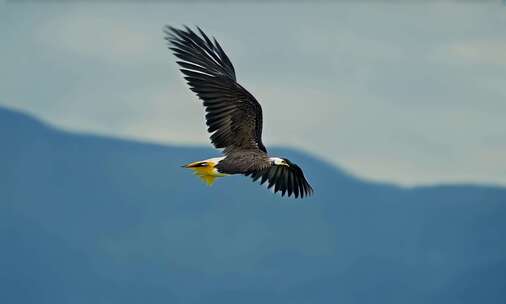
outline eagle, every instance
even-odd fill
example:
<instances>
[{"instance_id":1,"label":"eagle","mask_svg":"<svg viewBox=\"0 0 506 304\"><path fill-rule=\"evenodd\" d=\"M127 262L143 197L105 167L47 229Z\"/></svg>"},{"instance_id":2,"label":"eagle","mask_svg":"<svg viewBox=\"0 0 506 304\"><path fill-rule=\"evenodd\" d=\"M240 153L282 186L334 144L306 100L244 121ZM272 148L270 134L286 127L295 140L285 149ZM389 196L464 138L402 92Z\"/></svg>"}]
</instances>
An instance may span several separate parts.
<instances>
[{"instance_id":1,"label":"eagle","mask_svg":"<svg viewBox=\"0 0 506 304\"><path fill-rule=\"evenodd\" d=\"M211 158L186 164L184 168L192 169L206 184L212 185L216 178L237 174L245 175L262 184L267 183L267 188L272 189L274 193L280 192L281 196L303 198L312 195L313 189L307 181L301 168L296 164L285 158L269 156L266 148L262 142L262 107L253 95L237 82L234 66L215 38L210 39L198 26L195 31L186 26L180 29L167 25L164 29L169 48L177 58L177 63L188 85L203 103L206 113L205 117L211 141L215 148L221 149L224 156Z\"/></svg>"}]
</instances>

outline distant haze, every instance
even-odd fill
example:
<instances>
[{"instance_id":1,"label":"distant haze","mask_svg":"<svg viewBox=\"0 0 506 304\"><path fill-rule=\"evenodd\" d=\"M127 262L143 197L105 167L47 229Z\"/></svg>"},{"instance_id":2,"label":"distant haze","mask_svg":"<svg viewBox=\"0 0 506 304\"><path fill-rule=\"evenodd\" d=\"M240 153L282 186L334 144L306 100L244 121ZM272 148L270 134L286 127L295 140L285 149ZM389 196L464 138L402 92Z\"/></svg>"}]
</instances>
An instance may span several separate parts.
<instances>
[{"instance_id":1,"label":"distant haze","mask_svg":"<svg viewBox=\"0 0 506 304\"><path fill-rule=\"evenodd\" d=\"M90 3L0 4L0 104L32 113L55 125L69 129L175 144L208 144L201 105L187 88L163 39L163 25L198 25L218 39L234 63L239 81L257 97L264 109L264 141L267 146L280 145L295 147L315 154L364 178L394 182L407 185L462 182L506 184L506 8L498 1L486 4L428 3L417 2L407 5L371 3L265 4L234 4L223 2L211 4L155 3L140 5L129 3L104 4Z\"/></svg>"}]
</instances>

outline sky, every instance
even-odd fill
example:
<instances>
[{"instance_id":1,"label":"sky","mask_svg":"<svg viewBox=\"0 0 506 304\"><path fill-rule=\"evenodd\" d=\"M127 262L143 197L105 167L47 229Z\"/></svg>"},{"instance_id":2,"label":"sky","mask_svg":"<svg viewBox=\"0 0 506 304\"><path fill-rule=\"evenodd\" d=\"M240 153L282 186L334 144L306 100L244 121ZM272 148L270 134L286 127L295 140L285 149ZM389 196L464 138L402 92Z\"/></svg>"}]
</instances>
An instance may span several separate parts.
<instances>
[{"instance_id":1,"label":"sky","mask_svg":"<svg viewBox=\"0 0 506 304\"><path fill-rule=\"evenodd\" d=\"M254 2L235 4L226 1L189 4L159 1L143 4L128 2L102 3L61 1L42 3L0 1L0 105L24 111L66 130L93 133L167 144L209 145L201 104L187 88L163 39L162 26L197 25L218 39L234 64L239 82L257 97L263 108L264 118L263 142L268 146L285 146L297 148L321 158L362 178L410 186L446 183L506 184L506 6L499 1L461 3L457 2L416 1L406 4L391 2L336 2L259 4Z\"/></svg>"}]
</instances>

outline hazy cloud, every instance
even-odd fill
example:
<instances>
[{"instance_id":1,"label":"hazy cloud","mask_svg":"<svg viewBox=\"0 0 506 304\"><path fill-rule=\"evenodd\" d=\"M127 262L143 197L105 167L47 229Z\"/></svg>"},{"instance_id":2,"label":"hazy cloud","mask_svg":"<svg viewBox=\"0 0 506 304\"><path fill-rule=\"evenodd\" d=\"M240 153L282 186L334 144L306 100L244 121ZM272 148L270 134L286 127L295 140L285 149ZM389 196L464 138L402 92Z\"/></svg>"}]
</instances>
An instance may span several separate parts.
<instances>
[{"instance_id":1,"label":"hazy cloud","mask_svg":"<svg viewBox=\"0 0 506 304\"><path fill-rule=\"evenodd\" d=\"M279 144L293 146L316 154L364 177L407 184L445 182L473 182L506 183L506 89L504 85L506 56L504 7L498 4L416 3L405 5L390 3L238 4L222 2L213 4L153 3L142 5L130 3L102 4L97 3L4 5L0 13L1 43L0 104L23 109L65 128L172 143L208 144L202 107L185 85L162 37L162 25L199 25L219 39L235 64L239 80L261 101L264 110L264 140L268 145Z\"/></svg>"}]
</instances>

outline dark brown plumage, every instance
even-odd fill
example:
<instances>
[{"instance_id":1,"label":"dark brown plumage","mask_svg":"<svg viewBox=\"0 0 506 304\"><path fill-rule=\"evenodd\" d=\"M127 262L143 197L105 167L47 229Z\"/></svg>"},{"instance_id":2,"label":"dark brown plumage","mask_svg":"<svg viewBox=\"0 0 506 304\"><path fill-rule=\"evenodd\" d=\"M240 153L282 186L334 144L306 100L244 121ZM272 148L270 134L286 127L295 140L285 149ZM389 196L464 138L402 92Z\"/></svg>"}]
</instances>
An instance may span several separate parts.
<instances>
[{"instance_id":1,"label":"dark brown plumage","mask_svg":"<svg viewBox=\"0 0 506 304\"><path fill-rule=\"evenodd\" d=\"M211 40L201 29L197 28L199 35L186 26L183 30L168 26L165 29L166 39L169 43L169 48L179 60L177 61L191 90L202 100L206 110L206 121L211 141L216 148L223 148L224 158L216 166L219 173L228 174L242 174L252 177L254 181L261 179L261 184L268 182L268 188L274 187L274 192L281 191L282 196L286 194L301 198L312 194L313 190L307 182L301 169L296 165L285 159L268 157L266 149L262 142L262 108L253 95L236 82L235 70L230 60L216 39Z\"/></svg>"},{"instance_id":2,"label":"dark brown plumage","mask_svg":"<svg viewBox=\"0 0 506 304\"><path fill-rule=\"evenodd\" d=\"M251 176L254 182L261 178L260 183L263 184L268 181L268 187L270 190L274 185L274 192L282 191L281 192L282 197L287 193L289 197L293 194L296 198L300 196L302 198L310 195L313 193L313 189L306 180L300 167L286 159L284 159L288 165L274 165L258 170L253 170L245 174L247 176Z\"/></svg>"}]
</instances>

